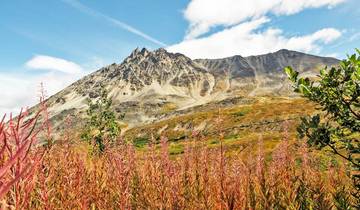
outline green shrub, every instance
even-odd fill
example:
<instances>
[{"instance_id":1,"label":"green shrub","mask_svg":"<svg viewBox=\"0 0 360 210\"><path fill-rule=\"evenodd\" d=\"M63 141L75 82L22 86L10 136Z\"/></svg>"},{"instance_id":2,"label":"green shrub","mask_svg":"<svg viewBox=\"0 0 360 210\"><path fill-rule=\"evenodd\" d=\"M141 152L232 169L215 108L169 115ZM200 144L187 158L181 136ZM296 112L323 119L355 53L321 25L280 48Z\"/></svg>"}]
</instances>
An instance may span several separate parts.
<instances>
[{"instance_id":1,"label":"green shrub","mask_svg":"<svg viewBox=\"0 0 360 210\"><path fill-rule=\"evenodd\" d=\"M86 121L85 127L81 135L82 139L90 143L94 146L94 150L101 153L105 150L106 144L113 144L120 133L120 125L116 118L115 113L111 110L112 100L108 98L107 90L103 89L100 97L97 101L93 102L90 100L88 100L87 120Z\"/></svg>"},{"instance_id":2,"label":"green shrub","mask_svg":"<svg viewBox=\"0 0 360 210\"><path fill-rule=\"evenodd\" d=\"M326 68L320 71L319 80L315 82L307 78L298 78L299 73L288 67L284 69L289 78L293 83L295 92L299 93L303 96L316 103L323 112L323 114L318 114L314 116L302 118L302 122L298 128L299 137L307 137L307 143L319 149L328 148L335 154L340 156L350 163L353 167L353 176L357 190L355 197L360 198L360 141L359 137L360 129L360 51L357 49L357 53L350 56L345 60L341 61L338 67Z\"/></svg>"}]
</instances>

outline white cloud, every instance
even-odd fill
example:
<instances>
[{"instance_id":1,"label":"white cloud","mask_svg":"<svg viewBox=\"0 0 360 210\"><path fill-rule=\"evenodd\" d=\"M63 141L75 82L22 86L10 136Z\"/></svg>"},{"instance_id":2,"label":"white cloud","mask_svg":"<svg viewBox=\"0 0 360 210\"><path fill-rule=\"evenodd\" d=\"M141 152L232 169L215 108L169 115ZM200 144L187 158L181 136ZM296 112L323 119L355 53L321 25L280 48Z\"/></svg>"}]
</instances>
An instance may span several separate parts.
<instances>
[{"instance_id":1,"label":"white cloud","mask_svg":"<svg viewBox=\"0 0 360 210\"><path fill-rule=\"evenodd\" d=\"M325 54L322 56L326 57L330 57L334 58L341 59L341 58L338 53L331 53L329 54Z\"/></svg>"},{"instance_id":2,"label":"white cloud","mask_svg":"<svg viewBox=\"0 0 360 210\"><path fill-rule=\"evenodd\" d=\"M209 31L212 27L219 26L224 26L226 27L233 26L242 22L252 20L268 14L283 15L289 15L297 13L305 9L310 8L328 7L331 8L347 0L240 0L191 0L184 12L184 16L189 22L189 28L185 39L193 39Z\"/></svg>"},{"instance_id":3,"label":"white cloud","mask_svg":"<svg viewBox=\"0 0 360 210\"><path fill-rule=\"evenodd\" d=\"M38 102L39 97L40 82L44 83L44 86L48 96L54 94L74 81L79 78L69 75L59 74L53 72L38 76L22 75L16 75L0 74L0 98L3 98L0 102L0 115L12 112L16 115L21 108L30 107L34 105Z\"/></svg>"},{"instance_id":4,"label":"white cloud","mask_svg":"<svg viewBox=\"0 0 360 210\"><path fill-rule=\"evenodd\" d=\"M82 72L83 71L82 67L75 63L70 61L59 58L43 55L39 55L35 56L27 62L26 61L26 66L29 68L33 69L46 70L57 71L69 74L78 74Z\"/></svg>"},{"instance_id":5,"label":"white cloud","mask_svg":"<svg viewBox=\"0 0 360 210\"><path fill-rule=\"evenodd\" d=\"M44 55L36 55L25 64L25 66L31 69L48 70L39 74L34 74L31 72L13 74L7 73L0 73L0 99L0 116L5 113L10 114L8 113L18 114L21 108L25 108L30 107L38 103L39 97L40 83L43 83L48 97L51 96L64 88L83 76L87 73L81 66L73 62L62 59ZM97 58L96 62L100 62L100 58Z\"/></svg>"},{"instance_id":6,"label":"white cloud","mask_svg":"<svg viewBox=\"0 0 360 210\"><path fill-rule=\"evenodd\" d=\"M328 44L339 38L343 33L335 28L324 28L309 34L305 34L296 36L286 36L282 29L275 27L270 27L265 24L272 21L267 16L275 15L279 16L296 14L306 9L325 7L331 8L347 0L251 0L191 0L184 12L184 16L189 22L189 27L184 40L167 48L169 51L182 53L192 58L215 58L231 56L237 54L245 56L260 54L276 51L283 48L310 53L319 53L324 44ZM220 26L221 30L207 34L211 28Z\"/></svg>"},{"instance_id":7,"label":"white cloud","mask_svg":"<svg viewBox=\"0 0 360 210\"><path fill-rule=\"evenodd\" d=\"M43 83L47 94L47 96L51 96L62 89L83 76L83 74L65 74L57 72L47 72L47 73L38 75L20 74L12 74L0 73L0 98L3 100L0 100L0 116L6 113L9 114L9 113L18 114L21 108L25 108L30 107L38 103L39 97L40 83Z\"/></svg>"},{"instance_id":8,"label":"white cloud","mask_svg":"<svg viewBox=\"0 0 360 210\"><path fill-rule=\"evenodd\" d=\"M0 104L0 117L2 118L3 114L8 114L12 112L12 113L16 114L20 111L20 107L25 106L31 103L31 100L29 100L28 95L33 95L31 92L31 86L29 80L23 79L18 78L16 75L0 74L0 99L1 97Z\"/></svg>"},{"instance_id":9,"label":"white cloud","mask_svg":"<svg viewBox=\"0 0 360 210\"><path fill-rule=\"evenodd\" d=\"M271 20L263 17L252 21L245 22L203 38L185 40L178 44L176 44L167 48L170 52L180 52L192 58L218 58L231 56L239 54L243 56L256 55L276 51L284 48L294 50L305 52L320 52L320 44L326 44L335 40L341 36L341 32L332 28L326 28L305 36L287 37L284 35L282 30L274 28L269 28L261 32L257 32L258 29Z\"/></svg>"}]
</instances>

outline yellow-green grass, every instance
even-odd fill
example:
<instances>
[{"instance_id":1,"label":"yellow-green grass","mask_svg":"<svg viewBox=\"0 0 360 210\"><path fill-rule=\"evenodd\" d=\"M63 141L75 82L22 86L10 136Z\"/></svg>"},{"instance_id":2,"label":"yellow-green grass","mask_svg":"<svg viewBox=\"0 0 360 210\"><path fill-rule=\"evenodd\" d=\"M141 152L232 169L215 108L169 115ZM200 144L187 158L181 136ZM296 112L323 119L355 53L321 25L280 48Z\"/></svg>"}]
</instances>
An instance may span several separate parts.
<instances>
[{"instance_id":1,"label":"yellow-green grass","mask_svg":"<svg viewBox=\"0 0 360 210\"><path fill-rule=\"evenodd\" d=\"M300 117L306 115L314 113L315 111L314 105L303 99L271 98L261 98L250 104L236 105L231 107L216 109L211 109L173 117L151 124L131 129L126 133L125 138L133 142L138 151L142 152L148 149L147 145L153 136L157 144L162 136L166 136L170 144L170 155L177 155L182 154L186 145L193 140L193 132L197 127L201 127L197 139L201 139L201 144L211 148L209 149L220 147L220 140L222 134L222 146L226 147L229 153L240 151L246 148L254 147L261 138L263 142L265 153L270 153L276 146L279 141L286 136L291 139L296 138L296 128ZM161 134L158 131L165 127ZM204 126L199 126L202 124L207 124Z\"/></svg>"}]
</instances>

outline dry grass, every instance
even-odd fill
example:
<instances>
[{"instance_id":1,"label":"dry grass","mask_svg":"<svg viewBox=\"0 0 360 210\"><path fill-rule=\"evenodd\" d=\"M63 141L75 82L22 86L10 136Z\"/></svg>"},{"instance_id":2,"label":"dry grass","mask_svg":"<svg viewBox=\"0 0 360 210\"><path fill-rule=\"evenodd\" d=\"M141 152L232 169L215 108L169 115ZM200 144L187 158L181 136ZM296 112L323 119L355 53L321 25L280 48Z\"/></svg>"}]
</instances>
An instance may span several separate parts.
<instances>
[{"instance_id":1,"label":"dry grass","mask_svg":"<svg viewBox=\"0 0 360 210\"><path fill-rule=\"evenodd\" d=\"M198 132L194 132L181 141L181 145L172 143L163 135L158 142L153 138L142 150L138 150L131 144L120 138L117 145L107 149L102 156L94 156L91 152L91 145L81 142L70 132L65 132L62 138L52 145L39 146L36 134L43 129L45 139L49 140L51 130L48 122L35 127L38 116L25 122L26 115L20 115L17 122L0 123L0 142L1 146L0 169L0 209L347 209L353 202L351 195L352 188L351 181L348 177L348 168L341 162L330 157L324 158L297 141L288 133L292 126L286 123L283 130L275 142L271 142L271 135L255 135L248 132L247 136L252 138L252 147L236 147L238 136L229 136L224 133L228 122L220 118L215 119L214 125L218 130L215 147L211 144L210 140ZM233 109L228 113L235 113Z\"/></svg>"}]
</instances>

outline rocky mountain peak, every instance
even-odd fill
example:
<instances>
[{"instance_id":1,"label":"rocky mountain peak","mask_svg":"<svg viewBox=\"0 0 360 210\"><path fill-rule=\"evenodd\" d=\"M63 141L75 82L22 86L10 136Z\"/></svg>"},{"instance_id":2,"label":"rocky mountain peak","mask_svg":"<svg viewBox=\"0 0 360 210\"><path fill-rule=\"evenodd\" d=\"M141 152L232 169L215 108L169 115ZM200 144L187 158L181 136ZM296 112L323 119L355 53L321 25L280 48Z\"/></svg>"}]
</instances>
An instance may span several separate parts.
<instances>
[{"instance_id":1,"label":"rocky mountain peak","mask_svg":"<svg viewBox=\"0 0 360 210\"><path fill-rule=\"evenodd\" d=\"M141 48L143 49L139 52L143 55L146 56L149 52L146 48Z\"/></svg>"},{"instance_id":2,"label":"rocky mountain peak","mask_svg":"<svg viewBox=\"0 0 360 210\"><path fill-rule=\"evenodd\" d=\"M56 116L63 112L71 112L76 113L86 106L86 98L97 99L103 87L107 89L114 102L114 109L127 113L127 121L134 124L146 122L170 107L174 109L184 109L212 102L238 97L273 95L289 96L292 92L283 70L287 66L291 66L303 74L317 75L319 69L325 66L332 66L338 63L337 59L321 57L293 51L284 50L257 56L243 57L239 55L220 59L201 59L193 60L182 54L168 52L163 48L151 51L145 48L137 48L120 64L114 64L104 67L74 83L50 99L50 109L52 116Z\"/></svg>"},{"instance_id":3,"label":"rocky mountain peak","mask_svg":"<svg viewBox=\"0 0 360 210\"><path fill-rule=\"evenodd\" d=\"M282 54L286 54L291 52L295 52L296 51L291 51L287 49L281 49L277 51L274 53ZM298 53L299 53L299 52L298 51Z\"/></svg>"},{"instance_id":4,"label":"rocky mountain peak","mask_svg":"<svg viewBox=\"0 0 360 210\"><path fill-rule=\"evenodd\" d=\"M141 58L148 56L151 52L146 49L147 48L142 48L141 50L138 48L136 48L136 49L132 51L130 55L123 61L128 62L132 60L139 60Z\"/></svg>"},{"instance_id":5,"label":"rocky mountain peak","mask_svg":"<svg viewBox=\"0 0 360 210\"><path fill-rule=\"evenodd\" d=\"M138 47L136 48L132 51L128 57L135 57L137 54L138 56L138 54L140 51Z\"/></svg>"},{"instance_id":6,"label":"rocky mountain peak","mask_svg":"<svg viewBox=\"0 0 360 210\"><path fill-rule=\"evenodd\" d=\"M168 92L164 89L166 85L169 88L178 88L173 90L174 94L189 95L195 95L199 96L207 93L209 85L213 79L213 75L209 74L206 69L186 56L180 54L168 53L165 49L161 48L154 51L150 51L145 48L141 49L137 48L120 64L114 64L103 68L99 71L92 74L84 78L82 82L84 87L78 86L76 89L83 95L90 95L96 98L98 94L95 94L100 87L105 87L110 90L115 87L122 90L122 98L128 98L137 94L148 95L148 91L162 94Z\"/></svg>"},{"instance_id":7,"label":"rocky mountain peak","mask_svg":"<svg viewBox=\"0 0 360 210\"><path fill-rule=\"evenodd\" d=\"M163 48L159 48L153 52L157 53L155 54L167 54L170 52L165 51L167 50Z\"/></svg>"}]
</instances>

